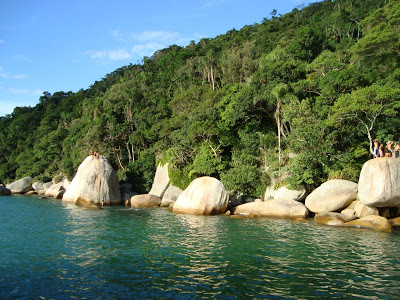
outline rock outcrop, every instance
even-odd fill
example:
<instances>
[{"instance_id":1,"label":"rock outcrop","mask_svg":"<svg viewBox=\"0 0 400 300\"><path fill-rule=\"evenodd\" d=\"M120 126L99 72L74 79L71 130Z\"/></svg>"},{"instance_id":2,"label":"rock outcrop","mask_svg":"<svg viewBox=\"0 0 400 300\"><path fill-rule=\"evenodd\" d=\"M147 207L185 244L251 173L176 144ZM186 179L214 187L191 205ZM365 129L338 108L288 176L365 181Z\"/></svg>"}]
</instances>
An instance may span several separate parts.
<instances>
[{"instance_id":1,"label":"rock outcrop","mask_svg":"<svg viewBox=\"0 0 400 300\"><path fill-rule=\"evenodd\" d=\"M382 231L390 232L392 227L388 219L385 218L380 216L373 215L369 215L360 219L358 219L344 223L342 226L347 227L360 228L371 229L375 230Z\"/></svg>"},{"instance_id":2,"label":"rock outcrop","mask_svg":"<svg viewBox=\"0 0 400 300\"><path fill-rule=\"evenodd\" d=\"M289 200L302 201L305 199L306 195L306 190L303 186L303 188L294 189L290 189L286 186L282 186L284 187L281 187L276 190L273 189L273 187L267 187L264 197L265 200L274 199L285 199Z\"/></svg>"},{"instance_id":3,"label":"rock outcrop","mask_svg":"<svg viewBox=\"0 0 400 300\"><path fill-rule=\"evenodd\" d=\"M400 217L397 217L392 219L391 218L390 222L392 226L399 227L400 225Z\"/></svg>"},{"instance_id":4,"label":"rock outcrop","mask_svg":"<svg viewBox=\"0 0 400 300\"><path fill-rule=\"evenodd\" d=\"M173 207L172 211L176 213L202 215L225 214L228 204L229 196L222 182L214 178L206 176L198 178L191 182L189 186L179 196Z\"/></svg>"},{"instance_id":5,"label":"rock outcrop","mask_svg":"<svg viewBox=\"0 0 400 300\"><path fill-rule=\"evenodd\" d=\"M139 195L136 195L130 198L130 206L133 207L137 208L142 207L159 207L161 203L161 199L158 197L154 195L148 194L143 194Z\"/></svg>"},{"instance_id":6,"label":"rock outcrop","mask_svg":"<svg viewBox=\"0 0 400 300\"><path fill-rule=\"evenodd\" d=\"M308 215L308 209L300 202L294 200L282 199L273 199L268 201L258 202L260 201L248 203L237 206L233 209L233 214L238 215L266 216L272 217L289 218L306 218Z\"/></svg>"},{"instance_id":7,"label":"rock outcrop","mask_svg":"<svg viewBox=\"0 0 400 300\"><path fill-rule=\"evenodd\" d=\"M314 222L319 224L333 226L340 226L347 222L351 221L355 219L355 217L353 214L352 216L341 213L329 212L330 213L325 213L317 214L314 218Z\"/></svg>"},{"instance_id":8,"label":"rock outcrop","mask_svg":"<svg viewBox=\"0 0 400 300\"><path fill-rule=\"evenodd\" d=\"M361 171L358 186L358 191L359 199L363 204L374 207L400 207L400 159L384 157L382 158L371 159L365 163Z\"/></svg>"},{"instance_id":9,"label":"rock outcrop","mask_svg":"<svg viewBox=\"0 0 400 300\"><path fill-rule=\"evenodd\" d=\"M121 199L118 180L115 172L106 159L92 156L88 156L80 165L74 178L68 188L63 197L63 202L80 203L85 202L89 203L100 204L103 200L105 205L117 205L121 204Z\"/></svg>"},{"instance_id":10,"label":"rock outcrop","mask_svg":"<svg viewBox=\"0 0 400 300\"><path fill-rule=\"evenodd\" d=\"M368 206L359 201L357 201L355 207L354 206L355 216L358 218L362 218L371 215L379 215L379 211L377 208Z\"/></svg>"},{"instance_id":11,"label":"rock outcrop","mask_svg":"<svg viewBox=\"0 0 400 300\"><path fill-rule=\"evenodd\" d=\"M25 177L23 178L18 180L7 185L6 186L7 189L12 190L10 191L14 194L24 194L29 191L33 190L32 185L32 178L30 177Z\"/></svg>"},{"instance_id":12,"label":"rock outcrop","mask_svg":"<svg viewBox=\"0 0 400 300\"><path fill-rule=\"evenodd\" d=\"M169 185L170 181L170 179L168 173L168 163L163 166L161 166L161 164L158 165L153 182L151 190L150 189L149 194L154 195L160 198L162 198Z\"/></svg>"},{"instance_id":13,"label":"rock outcrop","mask_svg":"<svg viewBox=\"0 0 400 300\"><path fill-rule=\"evenodd\" d=\"M11 190L7 188L2 185L0 185L0 196L8 196L12 194Z\"/></svg>"},{"instance_id":14,"label":"rock outcrop","mask_svg":"<svg viewBox=\"0 0 400 300\"><path fill-rule=\"evenodd\" d=\"M56 184L52 184L46 191L44 195L44 196L48 197L52 197L57 199L61 199L60 196L64 195L65 189L63 185L64 184L62 180L61 182L60 182Z\"/></svg>"},{"instance_id":15,"label":"rock outcrop","mask_svg":"<svg viewBox=\"0 0 400 300\"><path fill-rule=\"evenodd\" d=\"M44 190L44 184L41 182L35 181L32 185L32 186L35 191Z\"/></svg>"},{"instance_id":16,"label":"rock outcrop","mask_svg":"<svg viewBox=\"0 0 400 300\"><path fill-rule=\"evenodd\" d=\"M183 191L177 187L170 184L164 194L162 198L161 207L168 207L174 203L178 198L179 196Z\"/></svg>"},{"instance_id":17,"label":"rock outcrop","mask_svg":"<svg viewBox=\"0 0 400 300\"><path fill-rule=\"evenodd\" d=\"M306 207L311 211L315 213L322 213L333 212L344 208L357 198L357 183L351 181L339 179L334 179L328 181L324 183L307 196L305 202Z\"/></svg>"}]
</instances>

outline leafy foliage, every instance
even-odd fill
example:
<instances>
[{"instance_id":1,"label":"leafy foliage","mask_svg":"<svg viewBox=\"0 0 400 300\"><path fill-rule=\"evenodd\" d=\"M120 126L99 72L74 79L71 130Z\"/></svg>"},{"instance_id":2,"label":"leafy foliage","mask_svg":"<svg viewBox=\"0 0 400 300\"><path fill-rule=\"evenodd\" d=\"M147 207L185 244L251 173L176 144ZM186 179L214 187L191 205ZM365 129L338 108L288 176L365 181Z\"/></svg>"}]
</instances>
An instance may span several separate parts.
<instances>
[{"instance_id":1,"label":"leafy foliage","mask_svg":"<svg viewBox=\"0 0 400 300\"><path fill-rule=\"evenodd\" d=\"M150 188L157 162L170 163L171 182L183 189L196 177L207 175L221 179L231 194L264 195L265 186L283 179L292 186L304 184L312 188L331 178L342 178L356 180L362 165L368 158L371 138L399 140L400 54L400 5L397 1L377 0L325 0L280 16L274 11L270 18L238 30L234 29L213 39L203 39L183 47L173 45L143 59L143 63L121 67L86 89L75 92L44 93L35 107L17 107L12 114L0 118L0 181L6 182L28 175L41 179L50 178L61 172L70 178L91 149L108 157L121 179L132 183L137 192L147 192Z\"/></svg>"}]
</instances>

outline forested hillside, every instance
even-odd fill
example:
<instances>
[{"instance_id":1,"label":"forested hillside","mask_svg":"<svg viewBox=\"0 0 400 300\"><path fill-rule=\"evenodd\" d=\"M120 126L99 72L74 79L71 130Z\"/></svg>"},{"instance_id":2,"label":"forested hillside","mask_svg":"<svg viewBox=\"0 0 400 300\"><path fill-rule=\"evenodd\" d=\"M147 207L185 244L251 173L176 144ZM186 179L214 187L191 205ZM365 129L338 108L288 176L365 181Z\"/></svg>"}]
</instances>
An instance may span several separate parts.
<instances>
[{"instance_id":1,"label":"forested hillside","mask_svg":"<svg viewBox=\"0 0 400 300\"><path fill-rule=\"evenodd\" d=\"M72 179L77 167L92 149L109 158L120 178L133 183L136 192L149 192L157 163L169 162L172 182L183 189L196 177L207 175L219 178L230 192L258 196L264 193L266 185L283 181L294 186L302 184L312 188L332 177L356 180L363 163L371 157L370 150L371 139L400 141L400 79L400 2L392 0L326 0L280 16L274 11L261 22L246 26L240 30L232 30L215 38L192 42L185 47L171 46L143 59L143 63L121 67L86 89L75 92L44 93L35 107L19 107L10 115L0 118L0 181L6 182L28 175L44 181L61 172Z\"/></svg>"}]
</instances>

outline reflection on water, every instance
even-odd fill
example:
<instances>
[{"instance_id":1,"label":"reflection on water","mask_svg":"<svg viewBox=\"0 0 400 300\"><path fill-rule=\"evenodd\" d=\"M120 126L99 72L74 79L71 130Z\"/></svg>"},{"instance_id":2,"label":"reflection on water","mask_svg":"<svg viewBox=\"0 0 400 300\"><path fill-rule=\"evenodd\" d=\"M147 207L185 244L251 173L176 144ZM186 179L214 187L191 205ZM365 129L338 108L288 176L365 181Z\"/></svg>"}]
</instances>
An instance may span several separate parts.
<instances>
[{"instance_id":1,"label":"reflection on water","mask_svg":"<svg viewBox=\"0 0 400 300\"><path fill-rule=\"evenodd\" d=\"M318 299L322 297L341 298L395 299L399 293L400 267L399 252L400 232L382 233L364 230L320 226L313 223L298 224L287 220L259 219L236 219L225 216L204 216L176 215L163 209L134 209L122 207L110 207L97 211L83 210L73 205L64 205L59 201L14 196L0 198L0 230L0 298L22 298L133 299L151 299L158 298L181 299L218 298L230 299L269 298Z\"/></svg>"}]
</instances>

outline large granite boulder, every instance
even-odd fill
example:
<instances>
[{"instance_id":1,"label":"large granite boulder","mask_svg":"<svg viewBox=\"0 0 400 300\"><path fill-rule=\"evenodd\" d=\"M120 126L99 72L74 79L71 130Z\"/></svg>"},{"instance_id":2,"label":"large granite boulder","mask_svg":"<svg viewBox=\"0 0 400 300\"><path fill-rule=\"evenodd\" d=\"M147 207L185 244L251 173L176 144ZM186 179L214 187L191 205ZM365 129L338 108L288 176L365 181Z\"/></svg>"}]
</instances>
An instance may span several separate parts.
<instances>
[{"instance_id":1,"label":"large granite boulder","mask_svg":"<svg viewBox=\"0 0 400 300\"><path fill-rule=\"evenodd\" d=\"M397 227L399 227L400 225L400 217L395 217L397 218L394 218L390 220L392 226Z\"/></svg>"},{"instance_id":2,"label":"large granite boulder","mask_svg":"<svg viewBox=\"0 0 400 300\"><path fill-rule=\"evenodd\" d=\"M355 216L355 209L354 211L356 204L360 201L356 200L354 201L348 206L342 210L341 209L341 213L349 216Z\"/></svg>"},{"instance_id":3,"label":"large granite boulder","mask_svg":"<svg viewBox=\"0 0 400 300\"><path fill-rule=\"evenodd\" d=\"M386 157L382 158L378 158L367 161L364 165L361 171L358 186L358 193L359 199L363 204L374 207L400 207L400 159Z\"/></svg>"},{"instance_id":4,"label":"large granite boulder","mask_svg":"<svg viewBox=\"0 0 400 300\"><path fill-rule=\"evenodd\" d=\"M7 185L5 186L14 194L24 194L27 192L32 190L32 178L30 177L25 177L23 178L18 180Z\"/></svg>"},{"instance_id":5,"label":"large granite boulder","mask_svg":"<svg viewBox=\"0 0 400 300\"><path fill-rule=\"evenodd\" d=\"M333 226L339 226L347 222L351 221L355 219L355 215L347 215L342 213L328 212L330 213L325 213L317 214L314 218L314 222L319 224Z\"/></svg>"},{"instance_id":6,"label":"large granite boulder","mask_svg":"<svg viewBox=\"0 0 400 300\"><path fill-rule=\"evenodd\" d=\"M222 214L226 212L229 200L229 196L222 182L212 177L205 176L198 178L191 182L189 186L180 194L173 207L172 211L175 213L202 215Z\"/></svg>"},{"instance_id":7,"label":"large granite boulder","mask_svg":"<svg viewBox=\"0 0 400 300\"><path fill-rule=\"evenodd\" d=\"M11 190L7 188L2 185L0 185L0 196L8 196L12 194Z\"/></svg>"},{"instance_id":8,"label":"large granite boulder","mask_svg":"<svg viewBox=\"0 0 400 300\"><path fill-rule=\"evenodd\" d=\"M105 205L117 205L121 204L121 199L118 179L114 170L105 158L96 157L91 155L86 158L80 165L74 178L63 196L63 202L80 203L89 203L100 204L103 200Z\"/></svg>"},{"instance_id":9,"label":"large granite boulder","mask_svg":"<svg viewBox=\"0 0 400 300\"><path fill-rule=\"evenodd\" d=\"M370 215L379 215L379 210L376 208L365 205L358 200L355 200L347 207L343 210L342 209L341 213L344 214L351 216L355 216L357 218L361 218Z\"/></svg>"},{"instance_id":10,"label":"large granite boulder","mask_svg":"<svg viewBox=\"0 0 400 300\"><path fill-rule=\"evenodd\" d=\"M340 179L334 179L328 181L324 183L307 196L305 202L306 207L311 211L315 213L322 213L333 212L344 208L357 198L357 183L351 181Z\"/></svg>"},{"instance_id":11,"label":"large granite boulder","mask_svg":"<svg viewBox=\"0 0 400 300\"><path fill-rule=\"evenodd\" d=\"M149 194L154 195L160 198L162 198L169 185L170 181L170 179L168 173L168 163L163 166L161 166L161 164L158 165L153 182L151 190L150 189Z\"/></svg>"},{"instance_id":12,"label":"large granite boulder","mask_svg":"<svg viewBox=\"0 0 400 300\"><path fill-rule=\"evenodd\" d=\"M173 204L177 200L179 196L183 191L179 188L170 184L164 194L162 198L161 207L168 207Z\"/></svg>"},{"instance_id":13,"label":"large granite boulder","mask_svg":"<svg viewBox=\"0 0 400 300\"><path fill-rule=\"evenodd\" d=\"M53 184L46 190L44 195L47 197L51 197L61 199L60 197L60 193L64 193L65 191L65 189L63 185L64 184L62 180L61 182L60 182L56 184L55 183Z\"/></svg>"},{"instance_id":14,"label":"large granite boulder","mask_svg":"<svg viewBox=\"0 0 400 300\"><path fill-rule=\"evenodd\" d=\"M38 195L45 195L46 191L54 184L51 180L50 182L43 183L43 189L41 190L37 190Z\"/></svg>"},{"instance_id":15,"label":"large granite boulder","mask_svg":"<svg viewBox=\"0 0 400 300\"><path fill-rule=\"evenodd\" d=\"M136 195L132 197L131 197L129 206L137 208L142 207L159 207L161 203L161 199L158 197L154 195L148 194L142 194L140 195Z\"/></svg>"},{"instance_id":16,"label":"large granite boulder","mask_svg":"<svg viewBox=\"0 0 400 300\"><path fill-rule=\"evenodd\" d=\"M233 214L238 215L268 216L272 217L289 218L306 218L308 215L308 209L300 202L294 200L282 199L271 199L273 200L264 201L260 202L260 201L248 203L237 206L233 209Z\"/></svg>"},{"instance_id":17,"label":"large granite boulder","mask_svg":"<svg viewBox=\"0 0 400 300\"><path fill-rule=\"evenodd\" d=\"M390 232L392 227L391 224L388 219L385 218L380 216L374 215L370 215L359 219L353 220L345 223L340 226L358 228L372 229L374 230Z\"/></svg>"},{"instance_id":18,"label":"large granite boulder","mask_svg":"<svg viewBox=\"0 0 400 300\"><path fill-rule=\"evenodd\" d=\"M355 214L355 216L358 218L362 218L371 215L379 215L379 211L377 208L368 206L359 201L356 201L356 204L354 208Z\"/></svg>"},{"instance_id":19,"label":"large granite boulder","mask_svg":"<svg viewBox=\"0 0 400 300\"><path fill-rule=\"evenodd\" d=\"M273 189L273 187L267 187L264 197L265 200L274 199L286 199L290 200L301 201L305 199L306 195L306 189L303 187L296 189L290 189L286 186L282 186L284 187L281 187L276 190Z\"/></svg>"},{"instance_id":20,"label":"large granite boulder","mask_svg":"<svg viewBox=\"0 0 400 300\"><path fill-rule=\"evenodd\" d=\"M32 185L32 186L35 191L44 190L44 184L41 182L35 181Z\"/></svg>"}]
</instances>

